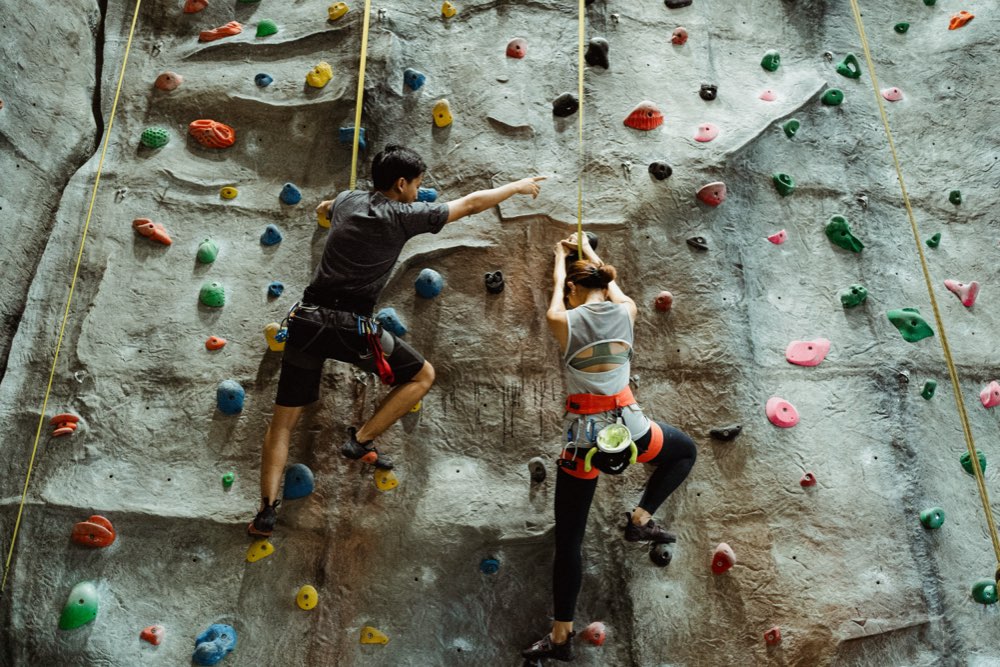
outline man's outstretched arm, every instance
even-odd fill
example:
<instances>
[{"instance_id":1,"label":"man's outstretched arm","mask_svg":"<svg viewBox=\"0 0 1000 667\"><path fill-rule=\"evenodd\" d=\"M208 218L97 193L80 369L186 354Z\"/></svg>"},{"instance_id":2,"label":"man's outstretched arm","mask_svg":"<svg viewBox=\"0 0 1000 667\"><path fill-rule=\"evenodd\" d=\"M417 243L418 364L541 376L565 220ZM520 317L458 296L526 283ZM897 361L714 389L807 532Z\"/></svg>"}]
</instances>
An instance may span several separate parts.
<instances>
[{"instance_id":1,"label":"man's outstretched arm","mask_svg":"<svg viewBox=\"0 0 1000 667\"><path fill-rule=\"evenodd\" d=\"M492 189L473 192L461 198L447 203L449 210L448 223L453 222L467 216L487 210L495 206L516 194L530 195L536 199L540 191L540 181L545 180L544 175L526 178Z\"/></svg>"}]
</instances>

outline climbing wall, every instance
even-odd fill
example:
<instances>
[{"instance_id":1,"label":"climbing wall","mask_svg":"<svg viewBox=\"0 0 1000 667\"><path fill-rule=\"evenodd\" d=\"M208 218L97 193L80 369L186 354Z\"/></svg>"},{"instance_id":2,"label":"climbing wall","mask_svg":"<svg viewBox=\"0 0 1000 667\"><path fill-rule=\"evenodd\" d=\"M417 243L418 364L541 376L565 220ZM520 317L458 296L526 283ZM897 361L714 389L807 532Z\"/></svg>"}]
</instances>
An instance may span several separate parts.
<instances>
[{"instance_id":1,"label":"climbing wall","mask_svg":"<svg viewBox=\"0 0 1000 667\"><path fill-rule=\"evenodd\" d=\"M606 39L609 66L587 65L583 159L578 156L577 112L554 115L552 102L577 86L577 3L459 1L448 18L437 1L385 0L372 6L363 113L362 185L373 148L404 142L426 157L428 186L444 201L531 174L548 176L538 200L519 198L408 244L381 299L408 327L406 338L435 365L438 381L421 406L382 438L397 463L398 488L386 491L336 451L348 424L361 422L384 392L374 378L330 362L319 403L308 409L294 437L288 463L306 465L316 477L313 493L281 505L272 554L248 563L245 527L257 507L260 448L273 400L281 354L270 350L262 329L281 318L308 283L326 240L312 207L348 187L355 104L363 3L352 0L345 15L317 0L210 1L202 10L185 14L183 0L143 0L3 597L2 665L187 665L199 634L213 624L229 624L239 639L223 665L519 665L518 652L548 629L554 476L533 485L526 463L559 450L562 392L556 347L544 327L553 245L576 228L577 182L582 177L584 224L639 305L634 380L648 414L690 432L700 449L692 475L657 515L680 537L665 568L621 538L622 511L633 508L647 473L639 469L600 482L588 529L578 626L600 620L608 627L605 645L578 647L582 665L996 665L997 608L974 600L973 584L993 576L996 563L975 481L958 461L966 448L930 302L849 3L809 0L730 3L597 0L586 7L586 37ZM70 0L62 13L28 0L0 11L9 40L0 79L0 222L5 230L2 304L9 357L0 387L2 554L9 549L134 5ZM939 244L923 246L990 490L996 490L997 416L977 396L998 374L998 221L989 211L996 193L1000 117L993 103L998 27L995 1L863 1L864 21L922 241L940 232ZM114 543L89 550L69 538L94 513L111 520ZM73 630L58 627L70 590L98 603L96 619ZM907 343L886 315L915 307L936 335ZM218 121L236 132L230 147L205 147L188 130L198 119ZM789 364L786 346L823 338L830 349L818 367ZM445 289L430 301L417 296L413 282L424 267L443 275ZM230 379L246 392L237 415L217 409L216 390ZM981 285L979 300L967 307L945 289L945 279ZM664 121L648 131L625 121L642 102ZM728 544L736 565L713 575L714 549ZM55 438L49 417L75 414L76 430ZM214 308L198 300L202 285L215 283L226 303ZM500 269L507 280L502 294L487 294L482 276ZM207 42L198 35L232 21L243 32ZM302 585L314 586L319 604L307 611L295 603ZM454 122L438 128L431 110L447 98ZM919 515L928 508L943 509L944 525L925 529ZM791 429L772 424L764 406L777 396L776 422L799 415ZM321 61L333 72L322 88L306 82ZM385 634L389 643L359 643L366 626ZM947 29L960 9L977 15L967 26ZM158 646L139 637L151 624L164 629ZM417 90L403 82L408 67L427 77ZM866 301L847 307L852 284L866 288ZM666 313L653 306L663 289L674 297ZM523 38L521 58L506 55L513 38ZM205 349L210 335L227 339L221 350ZM764 634L777 625L782 641L769 646Z\"/></svg>"}]
</instances>

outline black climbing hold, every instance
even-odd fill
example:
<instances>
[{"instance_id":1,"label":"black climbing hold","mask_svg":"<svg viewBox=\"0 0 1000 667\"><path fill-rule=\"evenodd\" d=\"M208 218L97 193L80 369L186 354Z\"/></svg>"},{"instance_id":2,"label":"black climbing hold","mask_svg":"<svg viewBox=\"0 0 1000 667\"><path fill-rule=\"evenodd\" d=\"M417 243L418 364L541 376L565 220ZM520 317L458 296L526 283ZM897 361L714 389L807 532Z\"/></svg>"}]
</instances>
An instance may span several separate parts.
<instances>
[{"instance_id":1,"label":"black climbing hold","mask_svg":"<svg viewBox=\"0 0 1000 667\"><path fill-rule=\"evenodd\" d=\"M714 84L701 84L699 95L703 100L709 101L716 100L718 86Z\"/></svg>"},{"instance_id":2,"label":"black climbing hold","mask_svg":"<svg viewBox=\"0 0 1000 667\"><path fill-rule=\"evenodd\" d=\"M672 175L672 170L671 166L664 162L658 161L650 164L648 168L650 174L658 180L664 180Z\"/></svg>"},{"instance_id":3,"label":"black climbing hold","mask_svg":"<svg viewBox=\"0 0 1000 667\"><path fill-rule=\"evenodd\" d=\"M540 457L535 457L529 460L528 465L532 483L539 484L545 480L546 474L545 461Z\"/></svg>"},{"instance_id":4,"label":"black climbing hold","mask_svg":"<svg viewBox=\"0 0 1000 667\"><path fill-rule=\"evenodd\" d=\"M704 237L698 236L687 238L686 243L691 247L700 250L708 250L708 242Z\"/></svg>"},{"instance_id":5,"label":"black climbing hold","mask_svg":"<svg viewBox=\"0 0 1000 667\"><path fill-rule=\"evenodd\" d=\"M552 103L553 109L553 114L558 117L567 117L577 112L579 108L579 102L576 96L569 92L565 92L554 99Z\"/></svg>"},{"instance_id":6,"label":"black climbing hold","mask_svg":"<svg viewBox=\"0 0 1000 667\"><path fill-rule=\"evenodd\" d=\"M726 441L730 441L736 438L742 431L742 424L732 424L725 426L711 429L710 436L716 439Z\"/></svg>"},{"instance_id":7,"label":"black climbing hold","mask_svg":"<svg viewBox=\"0 0 1000 667\"><path fill-rule=\"evenodd\" d=\"M596 250L598 246L598 238L596 234L589 232L584 232L592 249ZM566 259L567 264L577 261L579 259L576 251L574 250L569 253Z\"/></svg>"},{"instance_id":8,"label":"black climbing hold","mask_svg":"<svg viewBox=\"0 0 1000 667\"><path fill-rule=\"evenodd\" d=\"M604 38L596 37L590 40L588 48L585 54L585 59L588 64L595 67L602 67L606 69L609 67L609 59L608 55L609 49L609 43Z\"/></svg>"},{"instance_id":9,"label":"black climbing hold","mask_svg":"<svg viewBox=\"0 0 1000 667\"><path fill-rule=\"evenodd\" d=\"M674 9L686 7L692 5L693 0L665 0L665 4L668 9Z\"/></svg>"},{"instance_id":10,"label":"black climbing hold","mask_svg":"<svg viewBox=\"0 0 1000 667\"><path fill-rule=\"evenodd\" d=\"M654 544L650 546L649 557L654 564L660 567L664 567L670 564L672 558L672 554L668 549L666 544Z\"/></svg>"},{"instance_id":11,"label":"black climbing hold","mask_svg":"<svg viewBox=\"0 0 1000 667\"><path fill-rule=\"evenodd\" d=\"M485 286L488 292L492 294L498 294L503 292L505 285L502 271L498 270L497 271L486 273L484 277L485 282Z\"/></svg>"}]
</instances>

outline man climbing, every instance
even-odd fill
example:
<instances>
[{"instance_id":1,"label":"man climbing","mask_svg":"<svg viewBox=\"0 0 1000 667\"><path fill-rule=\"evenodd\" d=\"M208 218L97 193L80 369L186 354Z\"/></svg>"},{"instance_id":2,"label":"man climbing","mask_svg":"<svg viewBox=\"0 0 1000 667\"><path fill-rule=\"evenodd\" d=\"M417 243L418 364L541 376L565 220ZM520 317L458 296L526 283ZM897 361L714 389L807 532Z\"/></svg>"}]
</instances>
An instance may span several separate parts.
<instances>
[{"instance_id":1,"label":"man climbing","mask_svg":"<svg viewBox=\"0 0 1000 667\"><path fill-rule=\"evenodd\" d=\"M490 209L517 193L537 197L543 177L530 177L490 190L477 191L445 204L416 201L426 165L417 153L403 146L389 145L374 157L371 172L374 187L372 191L353 190L340 193L334 200L321 202L316 211L332 222L321 262L300 303L294 305L288 316L288 335L281 367L273 416L264 438L261 471L261 508L247 530L251 536L270 536L275 523L278 492L287 457L291 432L305 407L319 398L322 367L328 357L350 363L368 372L378 373L383 383L394 386L361 428L350 427L341 451L346 458L362 460L384 470L394 467L389 458L371 443L426 395L434 381L434 369L415 349L378 325L371 317L379 295L407 240L421 233L438 233L446 223Z\"/></svg>"}]
</instances>

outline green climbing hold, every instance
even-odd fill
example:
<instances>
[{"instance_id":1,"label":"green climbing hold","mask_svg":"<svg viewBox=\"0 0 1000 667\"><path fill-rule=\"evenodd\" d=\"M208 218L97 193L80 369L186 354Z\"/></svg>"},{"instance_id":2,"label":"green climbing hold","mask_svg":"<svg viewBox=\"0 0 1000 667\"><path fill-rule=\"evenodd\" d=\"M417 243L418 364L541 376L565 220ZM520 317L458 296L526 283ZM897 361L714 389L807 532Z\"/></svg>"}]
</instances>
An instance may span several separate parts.
<instances>
[{"instance_id":1,"label":"green climbing hold","mask_svg":"<svg viewBox=\"0 0 1000 667\"><path fill-rule=\"evenodd\" d=\"M840 247L853 252L861 252L865 246L860 240L853 236L847 221L843 216L834 215L827 224L825 230L827 236L831 242Z\"/></svg>"},{"instance_id":2,"label":"green climbing hold","mask_svg":"<svg viewBox=\"0 0 1000 667\"><path fill-rule=\"evenodd\" d=\"M973 475L974 473L974 469L971 457L968 452L964 452L960 458L960 462L963 468L968 474ZM986 466L987 464L985 455L981 451L977 453L977 458L979 463L980 471L985 472Z\"/></svg>"},{"instance_id":3,"label":"green climbing hold","mask_svg":"<svg viewBox=\"0 0 1000 667\"><path fill-rule=\"evenodd\" d=\"M157 149L166 145L169 141L170 137L167 129L160 126L152 126L144 130L141 135L140 140L142 145L152 149Z\"/></svg>"},{"instance_id":4,"label":"green climbing hold","mask_svg":"<svg viewBox=\"0 0 1000 667\"><path fill-rule=\"evenodd\" d=\"M794 137L797 132L800 128L801 124L798 119L792 118L785 122L782 127L787 137L790 138Z\"/></svg>"},{"instance_id":5,"label":"green climbing hold","mask_svg":"<svg viewBox=\"0 0 1000 667\"><path fill-rule=\"evenodd\" d=\"M273 20L265 19L257 23L256 36L259 37L263 37L272 35L278 32L277 24Z\"/></svg>"},{"instance_id":6,"label":"green climbing hold","mask_svg":"<svg viewBox=\"0 0 1000 667\"><path fill-rule=\"evenodd\" d=\"M857 306L864 302L867 298L868 292L866 288L859 284L853 284L840 294L840 298L842 305L846 308L852 308Z\"/></svg>"},{"instance_id":7,"label":"green climbing hold","mask_svg":"<svg viewBox=\"0 0 1000 667\"><path fill-rule=\"evenodd\" d=\"M921 392L921 396L926 400L930 400L935 395L937 384L936 380L927 380Z\"/></svg>"},{"instance_id":8,"label":"green climbing hold","mask_svg":"<svg viewBox=\"0 0 1000 667\"><path fill-rule=\"evenodd\" d=\"M197 251L197 259L199 263L208 264L213 262L216 260L219 250L217 244L210 239L205 239L200 244Z\"/></svg>"},{"instance_id":9,"label":"green climbing hold","mask_svg":"<svg viewBox=\"0 0 1000 667\"><path fill-rule=\"evenodd\" d=\"M899 22L894 25L894 31L899 34L905 34L908 30L911 25L907 22Z\"/></svg>"},{"instance_id":10,"label":"green climbing hold","mask_svg":"<svg viewBox=\"0 0 1000 667\"><path fill-rule=\"evenodd\" d=\"M825 92L821 98L821 102L825 105L830 106L838 106L844 101L844 94L840 89L834 88L830 88Z\"/></svg>"},{"instance_id":11,"label":"green climbing hold","mask_svg":"<svg viewBox=\"0 0 1000 667\"><path fill-rule=\"evenodd\" d=\"M934 335L934 332L921 316L917 308L902 308L888 311L887 316L890 321L899 331L905 341L913 343L923 339Z\"/></svg>"},{"instance_id":12,"label":"green climbing hold","mask_svg":"<svg viewBox=\"0 0 1000 667\"><path fill-rule=\"evenodd\" d=\"M69 595L62 611L59 622L59 627L64 630L69 630L77 628L92 622L96 617L98 612L98 593L94 584L90 582L82 582L74 586Z\"/></svg>"},{"instance_id":13,"label":"green climbing hold","mask_svg":"<svg viewBox=\"0 0 1000 667\"><path fill-rule=\"evenodd\" d=\"M205 305L213 308L222 307L225 303L225 293L223 285L217 282L207 282L202 285L200 290L199 297L200 302Z\"/></svg>"},{"instance_id":14,"label":"green climbing hold","mask_svg":"<svg viewBox=\"0 0 1000 667\"><path fill-rule=\"evenodd\" d=\"M927 6L934 6L936 2L936 0L924 0L924 4Z\"/></svg>"},{"instance_id":15,"label":"green climbing hold","mask_svg":"<svg viewBox=\"0 0 1000 667\"><path fill-rule=\"evenodd\" d=\"M981 579L974 584L972 590L972 596L975 601L984 605L988 605L996 603L998 599L996 581L991 579Z\"/></svg>"},{"instance_id":16,"label":"green climbing hold","mask_svg":"<svg viewBox=\"0 0 1000 667\"><path fill-rule=\"evenodd\" d=\"M795 190L795 183L793 179L790 175L779 172L773 174L774 185L781 196L788 196Z\"/></svg>"},{"instance_id":17,"label":"green climbing hold","mask_svg":"<svg viewBox=\"0 0 1000 667\"><path fill-rule=\"evenodd\" d=\"M777 70L780 66L780 53L776 50L770 50L765 53L761 62L761 67L768 71L773 72Z\"/></svg>"},{"instance_id":18,"label":"green climbing hold","mask_svg":"<svg viewBox=\"0 0 1000 667\"><path fill-rule=\"evenodd\" d=\"M952 190L949 194L949 202L955 205L960 205L962 202L962 195L960 190Z\"/></svg>"},{"instance_id":19,"label":"green climbing hold","mask_svg":"<svg viewBox=\"0 0 1000 667\"><path fill-rule=\"evenodd\" d=\"M233 472L228 472L222 475L222 483L224 488L228 489L232 486L234 482L235 476Z\"/></svg>"},{"instance_id":20,"label":"green climbing hold","mask_svg":"<svg viewBox=\"0 0 1000 667\"><path fill-rule=\"evenodd\" d=\"M840 74L848 78L856 79L860 78L861 74L860 64L856 56L852 53L848 53L841 62L836 65L836 71Z\"/></svg>"},{"instance_id":21,"label":"green climbing hold","mask_svg":"<svg viewBox=\"0 0 1000 667\"><path fill-rule=\"evenodd\" d=\"M941 236L942 236L940 232L936 233L930 238L925 241L927 245L932 248L936 248L940 245Z\"/></svg>"},{"instance_id":22,"label":"green climbing hold","mask_svg":"<svg viewBox=\"0 0 1000 667\"><path fill-rule=\"evenodd\" d=\"M945 513L943 509L939 507L934 507L925 509L920 512L920 520L924 527L930 529L936 529L943 525L945 518Z\"/></svg>"}]
</instances>

